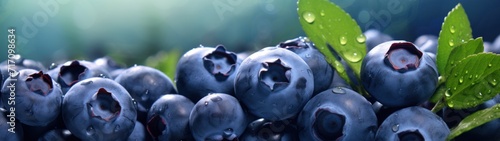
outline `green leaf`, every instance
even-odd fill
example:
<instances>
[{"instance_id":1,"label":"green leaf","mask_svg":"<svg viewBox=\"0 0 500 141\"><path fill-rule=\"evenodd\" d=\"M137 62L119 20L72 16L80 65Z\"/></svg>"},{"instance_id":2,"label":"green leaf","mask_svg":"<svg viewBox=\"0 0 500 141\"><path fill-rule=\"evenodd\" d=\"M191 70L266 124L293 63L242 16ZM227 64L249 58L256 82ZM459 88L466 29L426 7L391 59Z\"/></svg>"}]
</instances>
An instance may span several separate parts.
<instances>
[{"instance_id":1,"label":"green leaf","mask_svg":"<svg viewBox=\"0 0 500 141\"><path fill-rule=\"evenodd\" d=\"M448 89L445 95L445 99L447 104L450 108L459 109L474 107L492 98L497 94L500 93L500 86L497 84L500 80L500 64L497 63L500 62L500 54L488 53L481 53L477 54L471 55L460 61L452 69L450 73L453 74L448 77L445 84Z\"/></svg>"},{"instance_id":2,"label":"green leaf","mask_svg":"<svg viewBox=\"0 0 500 141\"><path fill-rule=\"evenodd\" d=\"M338 58L337 55L343 58L352 69L359 80L360 69L362 61L366 54L366 47L365 43L366 39L356 21L352 19L352 17L338 6L327 0L298 0L298 10L299 20L303 29L311 41L314 42L319 51L324 54L328 61L339 73L344 79L350 82L346 72L342 64Z\"/></svg>"},{"instance_id":3,"label":"green leaf","mask_svg":"<svg viewBox=\"0 0 500 141\"><path fill-rule=\"evenodd\" d=\"M472 40L469 41L464 44L458 45L457 47L453 48L448 59L448 63L446 65L446 71L445 76L449 76L453 74L449 74L453 67L456 65L455 62L458 62L463 59L470 55L483 52L483 42L482 37L479 37L478 39Z\"/></svg>"},{"instance_id":4,"label":"green leaf","mask_svg":"<svg viewBox=\"0 0 500 141\"><path fill-rule=\"evenodd\" d=\"M468 116L461 121L458 126L452 129L450 134L447 139L447 140L451 140L456 137L463 133L468 131L474 128L484 124L490 121L500 118L500 104L497 104L490 108L478 111Z\"/></svg>"},{"instance_id":5,"label":"green leaf","mask_svg":"<svg viewBox=\"0 0 500 141\"><path fill-rule=\"evenodd\" d=\"M179 59L181 54L180 51L176 50L172 50L168 52L160 52L154 56L147 58L145 62L146 66L149 66L157 69L161 71L166 74L169 78L173 79L175 77L175 73L176 67L178 60Z\"/></svg>"},{"instance_id":6,"label":"green leaf","mask_svg":"<svg viewBox=\"0 0 500 141\"><path fill-rule=\"evenodd\" d=\"M453 48L471 39L472 39L472 32L468 18L461 4L459 4L449 12L447 16L444 20L439 36L438 41L437 64L439 73L446 76L445 72L448 61L449 56Z\"/></svg>"}]
</instances>

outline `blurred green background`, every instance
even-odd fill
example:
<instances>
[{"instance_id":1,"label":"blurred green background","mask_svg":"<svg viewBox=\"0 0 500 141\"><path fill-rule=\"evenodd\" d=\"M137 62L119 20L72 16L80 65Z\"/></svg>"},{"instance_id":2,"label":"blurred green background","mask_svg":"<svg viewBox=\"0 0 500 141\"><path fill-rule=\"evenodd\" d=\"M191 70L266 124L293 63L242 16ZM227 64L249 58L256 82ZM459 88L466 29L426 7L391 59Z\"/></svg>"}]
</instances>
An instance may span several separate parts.
<instances>
[{"instance_id":1,"label":"blurred green background","mask_svg":"<svg viewBox=\"0 0 500 141\"><path fill-rule=\"evenodd\" d=\"M121 63L128 66L135 64L155 64L155 58L163 58L168 55L172 58L178 58L182 54L192 48L200 46L214 46L222 43L230 50L235 52L254 51L267 46L273 46L282 41L304 35L298 20L296 1L292 0L142 0L0 0L0 24L2 31L0 36L6 39L0 41L4 47L0 47L1 60L7 60L7 28L16 28L17 52L26 58L42 61L47 66L53 62L61 62L73 59L86 59L90 60L107 55ZM418 36L424 34L431 34L438 35L444 18L447 14L457 3L461 2L469 15L474 37L483 36L485 41L492 41L500 32L499 1L483 1L463 0L445 1L423 0L331 0L346 10L358 23L363 31L370 29L378 29L398 39L413 41Z\"/></svg>"}]
</instances>

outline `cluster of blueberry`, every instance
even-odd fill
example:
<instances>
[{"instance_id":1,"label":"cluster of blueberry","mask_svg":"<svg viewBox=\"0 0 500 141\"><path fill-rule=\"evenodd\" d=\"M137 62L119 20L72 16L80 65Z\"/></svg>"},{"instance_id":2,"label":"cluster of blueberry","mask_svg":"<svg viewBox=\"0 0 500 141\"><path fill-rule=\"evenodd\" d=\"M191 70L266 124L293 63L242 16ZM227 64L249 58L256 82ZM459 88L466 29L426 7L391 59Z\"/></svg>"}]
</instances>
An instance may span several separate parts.
<instances>
[{"instance_id":1,"label":"cluster of blueberry","mask_svg":"<svg viewBox=\"0 0 500 141\"><path fill-rule=\"evenodd\" d=\"M2 85L0 106L2 110L0 117L0 140L62 140L240 140L247 141L270 140L274 141L317 140L382 140L425 141L445 140L450 132L449 127L467 115L453 115L453 113L469 113L500 103L499 96L472 110L459 110L444 109L436 114L428 110L430 103L426 102L435 91L439 75L436 66L437 37L428 35L421 36L414 43L405 41L394 40L389 36L375 30L370 30L365 32L368 53L362 62L361 83L370 95L364 96L353 90L348 85L327 62L325 58L306 37L300 37L282 42L273 47L267 47L251 54L237 54L226 50L224 46L194 48L183 55L178 62L174 82L159 70L145 66L122 67L109 58L100 58L94 61L75 60L46 68L38 62L21 58L5 61L0 65ZM494 120L461 136L455 140L497 140L500 129L500 120ZM494 44L485 46L485 51L500 53L500 38ZM11 98L11 85L15 85L15 104L8 103ZM13 68L19 72L16 78L8 77ZM13 119L9 117L10 108L15 110Z\"/></svg>"}]
</instances>

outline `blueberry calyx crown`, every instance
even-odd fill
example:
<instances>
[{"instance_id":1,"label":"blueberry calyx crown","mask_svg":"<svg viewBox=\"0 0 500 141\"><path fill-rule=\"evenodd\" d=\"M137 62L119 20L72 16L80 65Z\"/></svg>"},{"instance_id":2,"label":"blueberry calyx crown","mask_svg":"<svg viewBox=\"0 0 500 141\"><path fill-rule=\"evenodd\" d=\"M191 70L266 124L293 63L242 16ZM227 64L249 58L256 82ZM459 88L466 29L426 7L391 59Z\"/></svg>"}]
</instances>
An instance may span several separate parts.
<instances>
[{"instance_id":1,"label":"blueberry calyx crown","mask_svg":"<svg viewBox=\"0 0 500 141\"><path fill-rule=\"evenodd\" d=\"M270 88L271 91L277 91L285 88L290 82L291 72L291 68L285 65L281 60L282 59L278 59L273 62L266 62L262 63L263 67L260 71L259 73L259 77L260 81Z\"/></svg>"},{"instance_id":2,"label":"blueberry calyx crown","mask_svg":"<svg viewBox=\"0 0 500 141\"><path fill-rule=\"evenodd\" d=\"M80 78L84 75L87 70L87 68L79 63L77 60L73 60L69 65L62 65L60 69L58 82L62 85L67 86L71 86L73 85L80 80Z\"/></svg>"},{"instance_id":3,"label":"blueberry calyx crown","mask_svg":"<svg viewBox=\"0 0 500 141\"><path fill-rule=\"evenodd\" d=\"M41 71L37 72L39 73L34 73L30 75L26 78L25 82L29 90L35 93L42 95L46 95L52 90L53 86L52 80L50 76L47 74L45 74Z\"/></svg>"},{"instance_id":4,"label":"blueberry calyx crown","mask_svg":"<svg viewBox=\"0 0 500 141\"><path fill-rule=\"evenodd\" d=\"M307 48L312 46L308 38L306 37L299 37L297 38L288 40L284 42L279 43L277 46L278 47L290 49L291 48Z\"/></svg>"},{"instance_id":5,"label":"blueberry calyx crown","mask_svg":"<svg viewBox=\"0 0 500 141\"><path fill-rule=\"evenodd\" d=\"M87 104L89 109L89 113L91 117L96 117L101 119L105 121L109 121L120 114L121 108L120 104L119 103L112 95L113 94L109 92L103 88L100 88L93 96L90 102Z\"/></svg>"},{"instance_id":6,"label":"blueberry calyx crown","mask_svg":"<svg viewBox=\"0 0 500 141\"><path fill-rule=\"evenodd\" d=\"M393 43L385 55L385 59L384 60L386 64L390 66L395 70L401 72L405 72L410 70L414 70L419 67L420 61L423 55L423 54L420 50L419 51L415 45L409 42L401 42L397 43Z\"/></svg>"},{"instance_id":7,"label":"blueberry calyx crown","mask_svg":"<svg viewBox=\"0 0 500 141\"><path fill-rule=\"evenodd\" d=\"M156 114L147 122L147 130L150 135L155 138L157 138L163 134L162 132L167 128L167 123L160 115Z\"/></svg>"},{"instance_id":8,"label":"blueberry calyx crown","mask_svg":"<svg viewBox=\"0 0 500 141\"><path fill-rule=\"evenodd\" d=\"M326 109L319 109L319 110L315 112L315 120L313 124L314 132L315 130L315 135L319 138L323 140L342 140L343 134L343 130L345 123L345 116L335 113L333 113Z\"/></svg>"},{"instance_id":9,"label":"blueberry calyx crown","mask_svg":"<svg viewBox=\"0 0 500 141\"><path fill-rule=\"evenodd\" d=\"M406 131L399 133L398 132L398 137L400 141L425 141L424 137L422 136L418 130L416 131Z\"/></svg>"},{"instance_id":10,"label":"blueberry calyx crown","mask_svg":"<svg viewBox=\"0 0 500 141\"><path fill-rule=\"evenodd\" d=\"M236 67L236 62L237 58L236 54L235 54L231 52L227 52L224 46L222 45L217 45L214 51L203 57L203 61L205 69L213 75L215 76L216 80L221 81L222 81L226 80L229 75L233 73Z\"/></svg>"}]
</instances>

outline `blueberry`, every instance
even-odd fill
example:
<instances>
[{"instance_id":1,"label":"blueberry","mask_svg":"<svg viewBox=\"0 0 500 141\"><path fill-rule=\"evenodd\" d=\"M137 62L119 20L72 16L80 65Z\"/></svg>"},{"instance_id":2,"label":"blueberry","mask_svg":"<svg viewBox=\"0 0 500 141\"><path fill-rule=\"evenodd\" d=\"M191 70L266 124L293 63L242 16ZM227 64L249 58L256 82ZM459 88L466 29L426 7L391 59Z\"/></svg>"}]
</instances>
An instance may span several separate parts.
<instances>
[{"instance_id":1,"label":"blueberry","mask_svg":"<svg viewBox=\"0 0 500 141\"><path fill-rule=\"evenodd\" d=\"M64 122L69 130L77 137L82 140L126 140L133 131L135 124L135 120L137 115L136 108L130 95L120 84L110 79L97 77L86 79L75 84L67 92L63 100L62 109Z\"/></svg>"},{"instance_id":2,"label":"blueberry","mask_svg":"<svg viewBox=\"0 0 500 141\"><path fill-rule=\"evenodd\" d=\"M19 71L17 78L8 78L2 88L1 95L2 102L4 105L5 109L15 108L15 117L22 123L33 126L46 126L57 118L61 110L62 96L62 92L60 87L49 75L45 74L41 71L30 69L24 69Z\"/></svg>"},{"instance_id":3,"label":"blueberry","mask_svg":"<svg viewBox=\"0 0 500 141\"><path fill-rule=\"evenodd\" d=\"M492 46L484 46L484 52L492 52L498 54L500 54L500 34L491 45Z\"/></svg>"},{"instance_id":4,"label":"blueberry","mask_svg":"<svg viewBox=\"0 0 500 141\"><path fill-rule=\"evenodd\" d=\"M130 141L142 141L146 140L146 130L145 128L140 122L136 121L135 124L134 128L132 132L127 140Z\"/></svg>"},{"instance_id":5,"label":"blueberry","mask_svg":"<svg viewBox=\"0 0 500 141\"><path fill-rule=\"evenodd\" d=\"M72 141L77 140L79 139L74 136L73 136L69 130L58 129L54 129L45 133L42 137L38 138L38 141Z\"/></svg>"},{"instance_id":6,"label":"blueberry","mask_svg":"<svg viewBox=\"0 0 500 141\"><path fill-rule=\"evenodd\" d=\"M369 51L376 46L382 43L393 40L394 39L390 36L379 31L380 30L373 29L369 29L371 30L368 30L363 33L366 38L366 47L367 51Z\"/></svg>"},{"instance_id":7,"label":"blueberry","mask_svg":"<svg viewBox=\"0 0 500 141\"><path fill-rule=\"evenodd\" d=\"M292 117L298 114L307 101L311 98L314 87L313 75L308 65L296 54L286 49L271 47L267 47L251 55L243 61L236 77L235 84L235 95L249 110L253 115L273 121L283 120Z\"/></svg>"},{"instance_id":8,"label":"blueberry","mask_svg":"<svg viewBox=\"0 0 500 141\"><path fill-rule=\"evenodd\" d=\"M104 56L106 57L102 57L95 60L94 61L93 63L97 66L111 73L113 71L119 69L123 69L124 67L116 62L110 57L108 56Z\"/></svg>"},{"instance_id":9,"label":"blueberry","mask_svg":"<svg viewBox=\"0 0 500 141\"><path fill-rule=\"evenodd\" d=\"M450 131L445 123L441 118L425 108L415 106L413 107L408 107L397 111L393 113L388 117L384 121L380 126L377 132L376 137L376 141L386 141L390 140L392 141L396 140L407 141L442 141L446 139Z\"/></svg>"},{"instance_id":10,"label":"blueberry","mask_svg":"<svg viewBox=\"0 0 500 141\"><path fill-rule=\"evenodd\" d=\"M219 45L214 48L208 47L203 47L195 48L185 53L179 60L177 66L175 79L179 94L184 95L192 101L197 101L209 93L225 93L233 95L234 93L234 79L236 70L239 68L240 61L237 57L235 53L227 51L224 46Z\"/></svg>"},{"instance_id":11,"label":"blueberry","mask_svg":"<svg viewBox=\"0 0 500 141\"><path fill-rule=\"evenodd\" d=\"M47 71L46 67L40 62L34 60L28 59L25 58L19 55L15 55L14 57L10 58L9 59L11 60L6 60L0 63L0 66L9 66L19 68L18 70L23 69L33 69L39 71Z\"/></svg>"},{"instance_id":12,"label":"blueberry","mask_svg":"<svg viewBox=\"0 0 500 141\"><path fill-rule=\"evenodd\" d=\"M170 78L160 71L156 69L150 67L144 66L134 66L122 72L115 80L118 83L124 87L135 101L137 102L138 106L138 119L141 123L146 124L147 120L147 114L149 109L154 102L162 96L166 94L176 94L177 92Z\"/></svg>"},{"instance_id":13,"label":"blueberry","mask_svg":"<svg viewBox=\"0 0 500 141\"><path fill-rule=\"evenodd\" d=\"M271 121L261 118L254 121L247 126L247 128L243 134L239 139L239 140L248 141L298 141L298 131L296 126L292 124L290 120L278 121Z\"/></svg>"},{"instance_id":14,"label":"blueberry","mask_svg":"<svg viewBox=\"0 0 500 141\"><path fill-rule=\"evenodd\" d=\"M23 137L23 129L21 125L20 127L18 122L11 122L15 120L15 116L7 117L3 111L0 111L0 140L5 141L20 141L24 140ZM7 112L7 116L9 113L10 112Z\"/></svg>"},{"instance_id":15,"label":"blueberry","mask_svg":"<svg viewBox=\"0 0 500 141\"><path fill-rule=\"evenodd\" d=\"M244 132L247 123L245 118L245 114L242 109L237 99L230 95L221 93L214 93L206 96L199 100L195 105L190 114L189 119L189 126L191 130L193 136L197 141L216 140L235 140Z\"/></svg>"},{"instance_id":16,"label":"blueberry","mask_svg":"<svg viewBox=\"0 0 500 141\"><path fill-rule=\"evenodd\" d=\"M277 47L285 48L295 53L301 57L308 65L312 71L314 78L314 89L313 94L316 94L325 90L328 89L330 84L333 78L334 71L332 67L328 63L325 58L324 55L319 52L310 40L306 37L300 37L288 40L284 42L278 43Z\"/></svg>"},{"instance_id":17,"label":"blueberry","mask_svg":"<svg viewBox=\"0 0 500 141\"><path fill-rule=\"evenodd\" d=\"M371 103L367 101L364 97L352 90L346 88L339 87L335 88L329 89L313 97L305 106L298 118L298 124L300 140L323 140L370 141L374 139L377 126L377 118L371 106Z\"/></svg>"},{"instance_id":18,"label":"blueberry","mask_svg":"<svg viewBox=\"0 0 500 141\"><path fill-rule=\"evenodd\" d=\"M420 47L420 51L421 50L424 52L428 52L433 54L437 54L438 38L437 36L433 35L421 35L415 40L414 44L418 47Z\"/></svg>"},{"instance_id":19,"label":"blueberry","mask_svg":"<svg viewBox=\"0 0 500 141\"><path fill-rule=\"evenodd\" d=\"M418 49L415 45L410 42L402 41L390 41L381 44L375 47L367 54L362 63L361 72L361 78L364 88L368 91L370 95L385 106L390 107L406 107L420 104L431 97L436 88L438 79L438 74L435 61L427 54Z\"/></svg>"},{"instance_id":20,"label":"blueberry","mask_svg":"<svg viewBox=\"0 0 500 141\"><path fill-rule=\"evenodd\" d=\"M148 113L148 118L147 129L150 135L156 140L171 140L175 141L184 140L193 140L189 126L189 121L190 111L194 108L194 103L185 97L181 95L173 94L167 94L158 99L152 106Z\"/></svg>"},{"instance_id":21,"label":"blueberry","mask_svg":"<svg viewBox=\"0 0 500 141\"><path fill-rule=\"evenodd\" d=\"M69 61L50 70L49 70L48 74L61 85L62 90L64 94L68 91L68 89L78 82L88 78L95 77L100 77L109 78L109 73L105 70L92 62L81 60L72 60L74 61Z\"/></svg>"}]
</instances>

